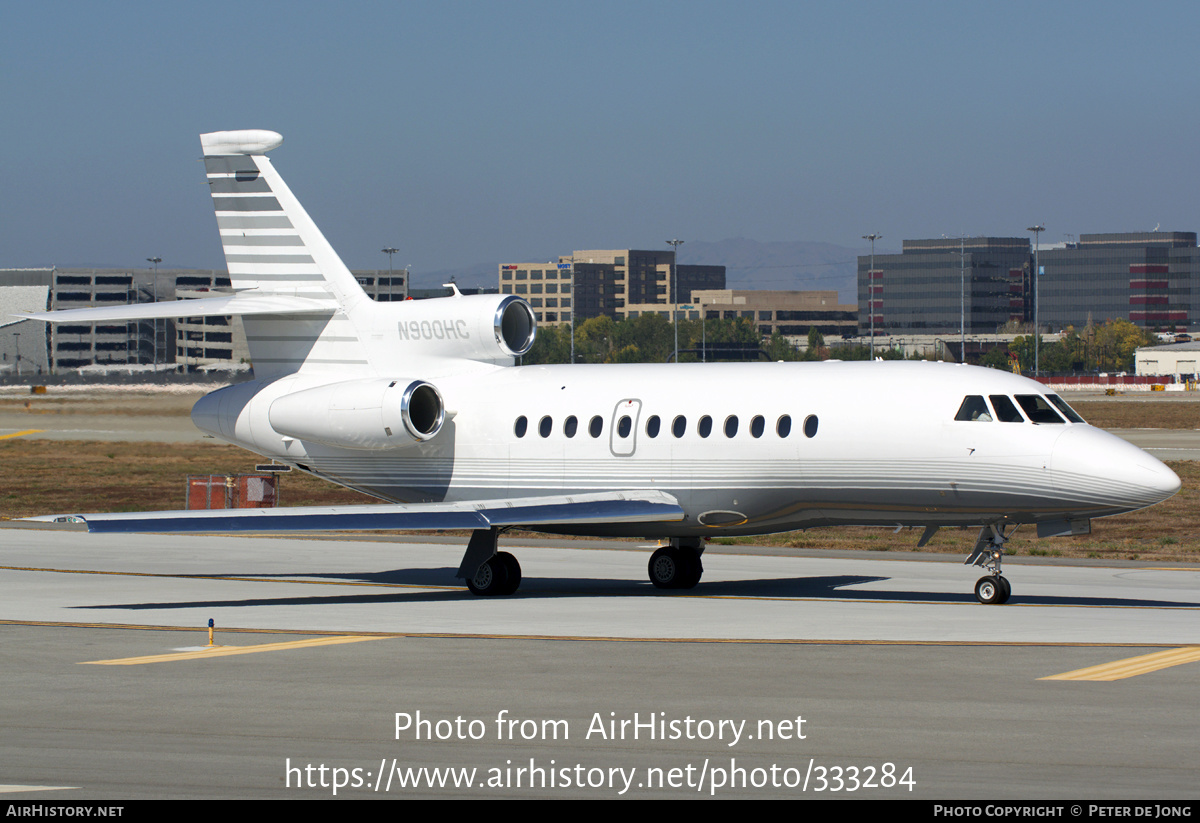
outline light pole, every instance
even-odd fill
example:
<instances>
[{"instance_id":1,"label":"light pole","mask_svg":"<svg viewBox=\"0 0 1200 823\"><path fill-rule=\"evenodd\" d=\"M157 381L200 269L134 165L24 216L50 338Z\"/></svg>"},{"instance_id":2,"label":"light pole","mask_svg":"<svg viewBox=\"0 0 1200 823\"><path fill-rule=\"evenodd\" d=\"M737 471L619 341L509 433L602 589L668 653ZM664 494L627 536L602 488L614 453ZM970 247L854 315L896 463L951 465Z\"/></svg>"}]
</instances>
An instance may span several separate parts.
<instances>
[{"instance_id":1,"label":"light pole","mask_svg":"<svg viewBox=\"0 0 1200 823\"><path fill-rule=\"evenodd\" d=\"M868 308L870 316L870 358L873 362L875 358L874 351L874 339L875 335L874 322L875 313L874 304L874 245L876 240L883 236L877 233L872 233L863 237L871 242L870 262L870 269L868 273Z\"/></svg>"},{"instance_id":2,"label":"light pole","mask_svg":"<svg viewBox=\"0 0 1200 823\"><path fill-rule=\"evenodd\" d=\"M153 297L153 302L157 304L158 298L157 288L158 280L158 273L157 269L158 263L162 262L162 258L157 256L146 258L147 262L151 262L154 268ZM159 321L157 317L153 321L153 337L154 361L155 371L157 371L158 359L158 341Z\"/></svg>"},{"instance_id":3,"label":"light pole","mask_svg":"<svg viewBox=\"0 0 1200 823\"><path fill-rule=\"evenodd\" d=\"M382 253L388 254L389 264L389 284L388 282L389 300L392 287L393 273L393 255L398 252L397 248L388 246L382 249ZM378 295L378 283L376 283L376 298Z\"/></svg>"},{"instance_id":4,"label":"light pole","mask_svg":"<svg viewBox=\"0 0 1200 823\"><path fill-rule=\"evenodd\" d=\"M575 359L575 355L574 298L575 294L574 285L574 260L573 255L569 259L569 271L571 302L569 319L570 341L570 363L574 365Z\"/></svg>"},{"instance_id":5,"label":"light pole","mask_svg":"<svg viewBox=\"0 0 1200 823\"><path fill-rule=\"evenodd\" d=\"M1035 263L1034 270L1035 292L1034 298L1035 308L1034 326L1035 346L1035 377L1040 375L1040 363L1039 359L1040 349L1040 336L1039 313L1040 308L1039 289L1039 263L1040 233L1045 230L1044 224L1038 224L1026 229L1035 234Z\"/></svg>"},{"instance_id":6,"label":"light pole","mask_svg":"<svg viewBox=\"0 0 1200 823\"><path fill-rule=\"evenodd\" d=\"M678 247L686 241L676 239L672 239L664 242L674 247L674 256L673 271L671 279L671 285L672 293L671 297L672 311L672 322L674 333L674 348L675 362L678 363L678 342L677 319L677 290L678 268Z\"/></svg>"},{"instance_id":7,"label":"light pole","mask_svg":"<svg viewBox=\"0 0 1200 823\"><path fill-rule=\"evenodd\" d=\"M965 236L960 236L960 287L961 291L960 298L960 363L966 364L965 335Z\"/></svg>"},{"instance_id":8,"label":"light pole","mask_svg":"<svg viewBox=\"0 0 1200 823\"><path fill-rule=\"evenodd\" d=\"M965 335L965 239L966 235L960 235L960 346L960 363L966 363ZM943 233L942 238L948 238Z\"/></svg>"},{"instance_id":9,"label":"light pole","mask_svg":"<svg viewBox=\"0 0 1200 823\"><path fill-rule=\"evenodd\" d=\"M19 378L21 372L19 342L20 333L13 333L16 352L16 373Z\"/></svg>"}]
</instances>

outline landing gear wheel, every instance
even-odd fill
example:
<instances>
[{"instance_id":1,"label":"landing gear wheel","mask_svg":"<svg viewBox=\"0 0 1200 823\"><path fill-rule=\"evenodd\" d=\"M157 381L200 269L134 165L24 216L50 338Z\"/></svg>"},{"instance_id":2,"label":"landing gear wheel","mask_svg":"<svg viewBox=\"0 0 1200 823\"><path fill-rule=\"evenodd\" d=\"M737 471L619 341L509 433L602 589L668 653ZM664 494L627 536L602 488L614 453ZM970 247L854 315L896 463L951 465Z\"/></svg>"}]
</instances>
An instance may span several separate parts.
<instances>
[{"instance_id":1,"label":"landing gear wheel","mask_svg":"<svg viewBox=\"0 0 1200 823\"><path fill-rule=\"evenodd\" d=\"M678 549L667 546L659 549L652 554L648 564L648 572L650 581L656 588L663 589L675 588L675 583L680 573L680 561Z\"/></svg>"},{"instance_id":2,"label":"landing gear wheel","mask_svg":"<svg viewBox=\"0 0 1200 823\"><path fill-rule=\"evenodd\" d=\"M1016 524L1005 535L1003 522L984 525L981 529L973 551L964 562L967 565L981 566L988 574L976 582L975 592L977 599L984 604L1005 604L1011 596L1011 585L1007 579L1002 576L1001 565L1004 552L1004 545L1016 530Z\"/></svg>"},{"instance_id":3,"label":"landing gear wheel","mask_svg":"<svg viewBox=\"0 0 1200 823\"><path fill-rule=\"evenodd\" d=\"M502 590L497 593L501 595L512 595L518 588L522 579L522 575L521 568L515 556L507 552L498 552L495 557L498 560L504 565L507 576L507 580Z\"/></svg>"},{"instance_id":4,"label":"landing gear wheel","mask_svg":"<svg viewBox=\"0 0 1200 823\"><path fill-rule=\"evenodd\" d=\"M477 596L491 596L510 593L506 588L509 584L509 569L504 560L498 554L493 556L479 566L473 577L467 579L468 589Z\"/></svg>"},{"instance_id":5,"label":"landing gear wheel","mask_svg":"<svg viewBox=\"0 0 1200 823\"><path fill-rule=\"evenodd\" d=\"M691 589L697 585L703 573L703 567L699 555L694 549L665 546L653 553L648 564L649 579L656 588L665 589Z\"/></svg>"},{"instance_id":6,"label":"landing gear wheel","mask_svg":"<svg viewBox=\"0 0 1200 823\"><path fill-rule=\"evenodd\" d=\"M682 589L691 589L696 587L700 580L703 572L703 568L700 556L694 549L688 548L679 548L681 571L680 578L676 587Z\"/></svg>"},{"instance_id":7,"label":"landing gear wheel","mask_svg":"<svg viewBox=\"0 0 1200 823\"><path fill-rule=\"evenodd\" d=\"M975 587L975 595L981 604L1002 604L1005 600L1003 578L996 576L985 576L978 580Z\"/></svg>"}]
</instances>

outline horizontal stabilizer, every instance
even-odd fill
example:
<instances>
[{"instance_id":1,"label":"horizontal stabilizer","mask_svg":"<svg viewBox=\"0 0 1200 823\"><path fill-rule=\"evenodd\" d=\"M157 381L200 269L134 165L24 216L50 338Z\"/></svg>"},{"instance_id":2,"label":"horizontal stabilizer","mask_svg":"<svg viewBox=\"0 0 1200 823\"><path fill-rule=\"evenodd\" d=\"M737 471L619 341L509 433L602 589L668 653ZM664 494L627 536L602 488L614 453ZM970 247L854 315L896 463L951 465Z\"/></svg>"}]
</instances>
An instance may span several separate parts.
<instances>
[{"instance_id":1,"label":"horizontal stabilizer","mask_svg":"<svg viewBox=\"0 0 1200 823\"><path fill-rule=\"evenodd\" d=\"M243 293L205 298L127 305L60 310L18 315L25 318L57 323L84 323L191 317L313 313L331 313L337 310L337 304L331 300L317 300L295 296L264 294L256 295Z\"/></svg>"},{"instance_id":2,"label":"horizontal stabilizer","mask_svg":"<svg viewBox=\"0 0 1200 823\"><path fill-rule=\"evenodd\" d=\"M682 520L685 513L673 496L658 491L628 491L439 504L379 504L356 506L164 511L157 512L61 515L25 518L38 521L65 521L76 519L85 521L90 532L254 532L384 530L479 529L507 526L531 527L597 523L672 522Z\"/></svg>"}]
</instances>

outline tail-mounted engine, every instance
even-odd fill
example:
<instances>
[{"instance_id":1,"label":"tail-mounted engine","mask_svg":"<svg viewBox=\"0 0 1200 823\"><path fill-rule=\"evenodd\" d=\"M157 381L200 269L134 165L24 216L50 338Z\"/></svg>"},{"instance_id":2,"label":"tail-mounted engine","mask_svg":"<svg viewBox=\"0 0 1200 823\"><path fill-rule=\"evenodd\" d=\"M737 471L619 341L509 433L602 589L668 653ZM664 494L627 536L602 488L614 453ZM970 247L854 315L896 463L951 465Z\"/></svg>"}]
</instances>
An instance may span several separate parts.
<instances>
[{"instance_id":1,"label":"tail-mounted engine","mask_svg":"<svg viewBox=\"0 0 1200 823\"><path fill-rule=\"evenodd\" d=\"M386 304L386 317L398 338L399 350L403 355L460 358L500 364L511 363L511 358L527 353L533 345L536 332L536 320L527 302L517 295L472 295L438 299Z\"/></svg>"},{"instance_id":2,"label":"tail-mounted engine","mask_svg":"<svg viewBox=\"0 0 1200 823\"><path fill-rule=\"evenodd\" d=\"M269 407L268 420L274 430L284 436L343 448L360 449L396 448L431 439L439 433L445 418L445 407L441 395L433 385L425 381L408 379L377 379L373 378L325 385L288 394L273 401Z\"/></svg>"}]
</instances>

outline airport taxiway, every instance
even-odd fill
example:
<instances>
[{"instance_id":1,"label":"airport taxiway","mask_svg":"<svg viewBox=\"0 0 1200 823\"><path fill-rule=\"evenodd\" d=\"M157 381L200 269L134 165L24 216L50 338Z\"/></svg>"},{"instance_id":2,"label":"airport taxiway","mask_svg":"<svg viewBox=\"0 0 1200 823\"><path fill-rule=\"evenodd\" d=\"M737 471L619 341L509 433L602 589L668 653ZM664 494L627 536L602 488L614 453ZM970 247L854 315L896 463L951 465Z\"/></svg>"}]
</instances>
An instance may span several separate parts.
<instances>
[{"instance_id":1,"label":"airport taxiway","mask_svg":"<svg viewBox=\"0 0 1200 823\"><path fill-rule=\"evenodd\" d=\"M949 556L709 548L704 583L693 592L658 592L644 579L648 551L626 544L512 540L501 543L521 559L526 581L512 598L474 598L452 578L461 548L431 538L394 540L88 534L58 527L0 529L0 769L6 800L62 803L82 799L161 797L319 798L333 796L333 770L344 769L338 797L609 797L1102 798L1195 799L1196 672L1200 651L1200 567L1026 561L1005 563L1015 593L1007 606L979 606L970 591L978 571ZM468 784L379 788L377 774L434 777L408 768L475 769ZM428 724L424 739L396 729L398 713L415 721L417 711ZM910 769L914 786L878 784L883 769ZM714 736L721 720L748 723L737 743ZM650 736L649 720L677 722L680 737ZM849 767L874 774L875 785L849 790ZM596 731L622 719L629 735L618 740ZM551 767L570 768L570 784L548 785ZM841 767L841 788L810 779ZM206 649L208 619L216 623L216 649ZM636 774L625 793L608 778ZM809 788L786 784L803 773ZM502 718L519 721L504 736Z\"/></svg>"}]
</instances>

